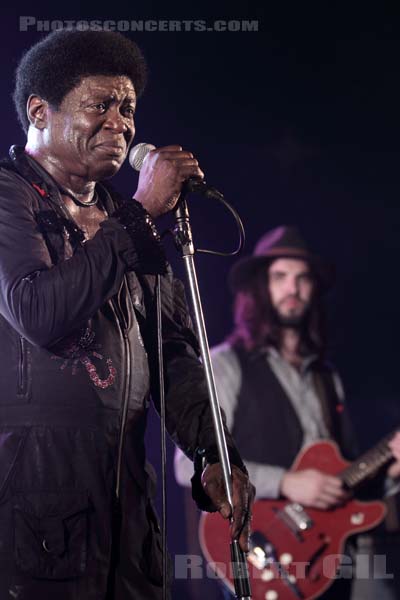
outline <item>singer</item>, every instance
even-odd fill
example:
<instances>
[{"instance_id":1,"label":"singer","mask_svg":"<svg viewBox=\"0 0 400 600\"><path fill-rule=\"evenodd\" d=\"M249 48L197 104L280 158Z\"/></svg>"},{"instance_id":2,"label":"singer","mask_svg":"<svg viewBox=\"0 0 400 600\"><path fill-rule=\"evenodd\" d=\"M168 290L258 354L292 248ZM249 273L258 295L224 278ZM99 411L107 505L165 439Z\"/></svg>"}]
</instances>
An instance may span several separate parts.
<instances>
[{"instance_id":1,"label":"singer","mask_svg":"<svg viewBox=\"0 0 400 600\"><path fill-rule=\"evenodd\" d=\"M124 162L135 133L134 118L137 97L143 92L146 76L145 60L137 46L119 33L63 31L50 34L26 52L17 69L14 99L19 120L28 137L24 148L13 146L0 168L0 406L1 422L0 445L0 597L27 600L153 600L161 598L160 532L152 501L155 484L152 468L146 461L144 439L149 398L159 405L155 284L157 274L161 280L163 350L168 433L194 464L193 497L201 508L228 514L217 457L204 376L181 282L173 279L153 219L174 208L185 180L204 177L195 157L177 145L151 151L145 162L134 199L123 199L108 182ZM231 436L226 432L233 473L234 518L232 531L246 551L253 488Z\"/></svg>"}]
</instances>

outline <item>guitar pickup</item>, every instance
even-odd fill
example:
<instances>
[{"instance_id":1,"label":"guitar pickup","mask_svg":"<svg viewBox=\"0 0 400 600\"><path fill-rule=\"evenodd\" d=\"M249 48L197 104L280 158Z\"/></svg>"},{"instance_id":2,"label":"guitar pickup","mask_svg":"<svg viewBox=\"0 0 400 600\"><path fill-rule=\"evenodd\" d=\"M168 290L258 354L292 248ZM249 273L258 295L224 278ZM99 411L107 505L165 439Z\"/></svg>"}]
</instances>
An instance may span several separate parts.
<instances>
[{"instance_id":1,"label":"guitar pickup","mask_svg":"<svg viewBox=\"0 0 400 600\"><path fill-rule=\"evenodd\" d=\"M313 522L306 511L304 510L303 506L298 503L290 503L283 508L281 512L281 517L286 516L299 531L305 531L309 529L313 526Z\"/></svg>"}]
</instances>

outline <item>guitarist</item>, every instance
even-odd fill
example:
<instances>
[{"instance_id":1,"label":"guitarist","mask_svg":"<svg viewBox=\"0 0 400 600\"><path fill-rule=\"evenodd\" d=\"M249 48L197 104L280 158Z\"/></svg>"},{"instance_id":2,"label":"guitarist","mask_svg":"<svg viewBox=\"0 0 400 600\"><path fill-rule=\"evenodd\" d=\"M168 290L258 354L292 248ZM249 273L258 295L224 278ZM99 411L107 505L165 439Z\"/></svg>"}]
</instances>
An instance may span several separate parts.
<instances>
[{"instance_id":1,"label":"guitarist","mask_svg":"<svg viewBox=\"0 0 400 600\"><path fill-rule=\"evenodd\" d=\"M325 474L315 469L291 472L290 468L297 454L304 445L323 438L330 438L337 442L345 458L352 460L358 455L344 401L339 375L325 359L326 343L322 299L334 282L334 271L330 264L310 251L297 229L293 227L281 226L267 233L257 243L253 255L237 262L230 271L229 282L234 294L234 329L226 342L213 349L212 355L219 400L246 464L259 498L285 497L306 507L327 509L344 501L347 496L339 478ZM321 598L345 600L350 597L351 583L350 579L338 579ZM387 471L390 478L400 477L400 433L389 444L396 459ZM183 484L188 480L188 466L183 456L177 453L175 467L178 481Z\"/></svg>"}]
</instances>

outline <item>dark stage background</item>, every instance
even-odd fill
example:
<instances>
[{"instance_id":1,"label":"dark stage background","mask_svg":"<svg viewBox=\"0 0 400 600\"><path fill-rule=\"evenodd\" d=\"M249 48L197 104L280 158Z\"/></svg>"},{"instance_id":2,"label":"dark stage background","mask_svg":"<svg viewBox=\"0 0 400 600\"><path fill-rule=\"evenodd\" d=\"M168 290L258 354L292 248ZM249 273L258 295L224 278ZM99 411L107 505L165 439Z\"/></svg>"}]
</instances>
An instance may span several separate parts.
<instances>
[{"instance_id":1,"label":"dark stage background","mask_svg":"<svg viewBox=\"0 0 400 600\"><path fill-rule=\"evenodd\" d=\"M247 239L245 253L251 253L256 241L266 230L283 223L298 224L315 249L336 263L338 275L337 285L327 298L330 323L330 355L342 374L355 427L363 449L400 422L398 354L399 293L398 274L400 219L399 183L400 91L399 83L400 31L399 11L381 6L379 11L336 10L326 5L323 12L295 10L295 3L283 5L281 13L239 3L220 3L212 10L208 4L175 9L170 3L160 8L147 1L145 7L119 4L102 11L94 7L83 10L71 4L58 9L39 2L28 7L21 4L1 18L2 70L2 121L1 152L4 156L10 144L25 142L15 118L11 99L13 71L22 52L43 35L33 29L20 33L18 16L31 14L39 19L216 19L258 19L259 32L152 32L131 34L146 54L150 68L150 82L138 108L136 141L147 141L159 146L177 142L195 153L210 183L221 189L239 211L246 227ZM232 260L199 255L197 265L211 345L222 340L231 328L231 298L224 281ZM221 208L196 197L191 201L195 239L199 246L229 248L236 243L234 224ZM169 539L172 553L185 553L182 492L173 480L170 447L169 470ZM127 195L135 191L136 175L126 165L115 179ZM157 418L153 418L148 440L151 459L158 464ZM172 244L168 245L171 261L180 274L182 267ZM175 598L186 598L182 582L176 586Z\"/></svg>"}]
</instances>

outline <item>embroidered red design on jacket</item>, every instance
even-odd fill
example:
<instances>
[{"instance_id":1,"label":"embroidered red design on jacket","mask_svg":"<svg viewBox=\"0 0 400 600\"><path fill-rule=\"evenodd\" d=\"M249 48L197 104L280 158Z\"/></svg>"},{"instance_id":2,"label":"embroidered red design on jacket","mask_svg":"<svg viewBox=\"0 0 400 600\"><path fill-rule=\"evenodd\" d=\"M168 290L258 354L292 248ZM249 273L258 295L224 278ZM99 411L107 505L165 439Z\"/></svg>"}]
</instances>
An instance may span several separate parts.
<instances>
[{"instance_id":1,"label":"embroidered red design on jacket","mask_svg":"<svg viewBox=\"0 0 400 600\"><path fill-rule=\"evenodd\" d=\"M50 358L57 360L64 360L60 367L62 371L71 366L72 375L76 375L79 365L83 365L94 385L102 389L106 389L114 383L117 373L116 369L113 365L111 357L105 359L108 370L108 376L102 379L98 373L95 365L92 360L94 357L103 362L104 356L97 351L101 349L101 344L94 343L95 334L89 327L84 330L82 335L78 334L61 342L57 346L57 352L62 356L54 355Z\"/></svg>"}]
</instances>

